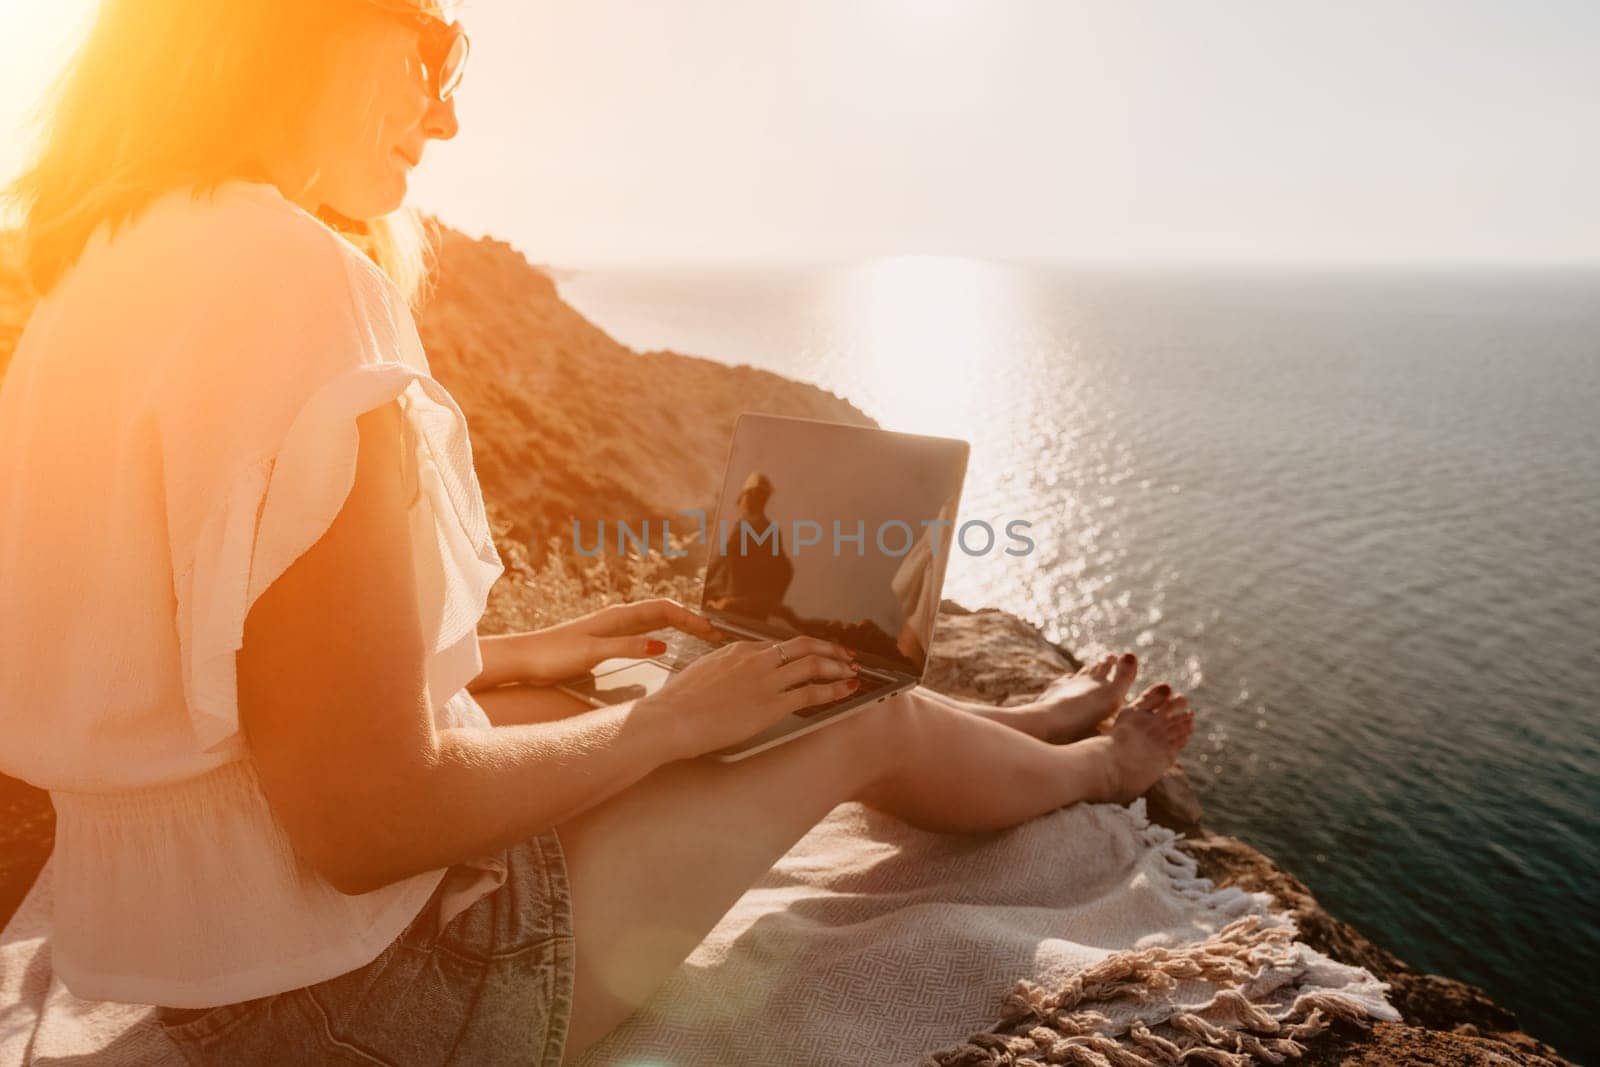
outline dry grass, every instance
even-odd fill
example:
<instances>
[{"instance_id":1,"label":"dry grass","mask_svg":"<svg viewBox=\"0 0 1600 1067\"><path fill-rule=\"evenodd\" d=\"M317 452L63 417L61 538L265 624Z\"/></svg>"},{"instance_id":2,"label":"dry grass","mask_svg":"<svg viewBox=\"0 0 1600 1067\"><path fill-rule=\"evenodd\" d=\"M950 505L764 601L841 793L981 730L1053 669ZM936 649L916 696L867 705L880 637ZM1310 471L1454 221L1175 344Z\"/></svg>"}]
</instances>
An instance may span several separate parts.
<instances>
[{"instance_id":1,"label":"dry grass","mask_svg":"<svg viewBox=\"0 0 1600 1067\"><path fill-rule=\"evenodd\" d=\"M508 528L496 525L496 544L506 568L505 576L495 585L478 629L481 634L495 634L543 628L611 604L632 602L664 596L692 606L699 589L703 565L695 562L701 557L691 540L673 537L672 549L692 554L674 561L654 552L644 557L636 553L620 556L608 553L591 558L578 555L568 537L549 536L538 564L532 562L528 548L508 536Z\"/></svg>"}]
</instances>

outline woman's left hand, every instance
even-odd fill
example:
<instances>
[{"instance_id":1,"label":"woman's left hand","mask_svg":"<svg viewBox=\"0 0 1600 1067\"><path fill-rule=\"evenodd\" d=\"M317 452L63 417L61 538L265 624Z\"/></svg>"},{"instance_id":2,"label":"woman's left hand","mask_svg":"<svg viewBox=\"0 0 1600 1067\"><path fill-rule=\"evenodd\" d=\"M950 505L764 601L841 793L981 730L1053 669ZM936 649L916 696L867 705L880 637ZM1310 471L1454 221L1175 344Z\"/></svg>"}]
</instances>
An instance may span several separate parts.
<instances>
[{"instance_id":1,"label":"woman's left hand","mask_svg":"<svg viewBox=\"0 0 1600 1067\"><path fill-rule=\"evenodd\" d=\"M657 598L629 604L612 605L551 627L518 635L517 658L526 684L548 686L584 673L611 657L643 658L665 652L665 643L643 635L669 626L714 643L726 636L702 616L669 598Z\"/></svg>"}]
</instances>

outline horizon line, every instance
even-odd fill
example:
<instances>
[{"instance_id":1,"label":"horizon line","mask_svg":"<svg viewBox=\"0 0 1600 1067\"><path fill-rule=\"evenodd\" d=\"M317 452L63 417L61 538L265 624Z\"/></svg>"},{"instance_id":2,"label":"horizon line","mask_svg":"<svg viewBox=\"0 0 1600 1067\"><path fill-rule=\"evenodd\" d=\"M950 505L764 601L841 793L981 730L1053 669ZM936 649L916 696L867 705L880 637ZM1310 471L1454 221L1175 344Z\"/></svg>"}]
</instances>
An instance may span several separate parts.
<instances>
[{"instance_id":1,"label":"horizon line","mask_svg":"<svg viewBox=\"0 0 1600 1067\"><path fill-rule=\"evenodd\" d=\"M1586 259L1480 258L1364 258L1348 257L1306 258L1178 256L1125 257L1093 256L1047 258L961 253L891 252L844 256L746 257L660 256L574 260L537 260L512 242L505 241L536 265L552 273L589 273L609 271L714 271L840 269L894 260L951 260L1025 269L1215 270L1280 270L1296 272L1393 272L1552 271L1575 272L1600 271L1600 257Z\"/></svg>"}]
</instances>

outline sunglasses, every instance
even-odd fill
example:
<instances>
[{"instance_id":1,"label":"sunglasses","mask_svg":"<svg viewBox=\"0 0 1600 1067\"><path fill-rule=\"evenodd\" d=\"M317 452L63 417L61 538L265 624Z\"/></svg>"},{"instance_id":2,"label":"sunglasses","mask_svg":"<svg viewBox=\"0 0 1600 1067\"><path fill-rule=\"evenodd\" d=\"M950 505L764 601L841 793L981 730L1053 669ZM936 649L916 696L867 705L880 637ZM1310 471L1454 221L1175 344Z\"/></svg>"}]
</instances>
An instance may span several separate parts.
<instances>
[{"instance_id":1,"label":"sunglasses","mask_svg":"<svg viewBox=\"0 0 1600 1067\"><path fill-rule=\"evenodd\" d=\"M458 22L448 22L415 9L403 10L377 3L377 9L416 30L418 34L419 52L428 85L438 102L448 101L458 87L470 48L468 37Z\"/></svg>"}]
</instances>

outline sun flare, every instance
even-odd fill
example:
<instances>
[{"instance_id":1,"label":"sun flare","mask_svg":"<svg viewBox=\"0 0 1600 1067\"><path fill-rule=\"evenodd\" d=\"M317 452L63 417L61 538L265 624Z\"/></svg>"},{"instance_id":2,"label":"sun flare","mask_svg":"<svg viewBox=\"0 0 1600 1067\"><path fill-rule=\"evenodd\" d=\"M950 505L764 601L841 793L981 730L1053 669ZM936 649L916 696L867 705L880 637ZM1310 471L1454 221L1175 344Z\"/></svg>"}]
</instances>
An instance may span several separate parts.
<instances>
[{"instance_id":1,"label":"sun flare","mask_svg":"<svg viewBox=\"0 0 1600 1067\"><path fill-rule=\"evenodd\" d=\"M896 256L869 261L850 282L860 306L856 309L864 392L871 397L874 412L887 428L949 436L970 436L972 414L984 407L975 401L991 389L1007 297L1002 267L976 260L946 256Z\"/></svg>"},{"instance_id":2,"label":"sun flare","mask_svg":"<svg viewBox=\"0 0 1600 1067\"><path fill-rule=\"evenodd\" d=\"M20 172L34 147L32 124L35 111L83 36L96 5L93 0L47 0L43 2L7 4L0 18L0 183L8 182Z\"/></svg>"}]
</instances>

